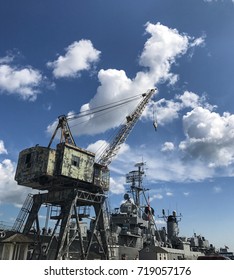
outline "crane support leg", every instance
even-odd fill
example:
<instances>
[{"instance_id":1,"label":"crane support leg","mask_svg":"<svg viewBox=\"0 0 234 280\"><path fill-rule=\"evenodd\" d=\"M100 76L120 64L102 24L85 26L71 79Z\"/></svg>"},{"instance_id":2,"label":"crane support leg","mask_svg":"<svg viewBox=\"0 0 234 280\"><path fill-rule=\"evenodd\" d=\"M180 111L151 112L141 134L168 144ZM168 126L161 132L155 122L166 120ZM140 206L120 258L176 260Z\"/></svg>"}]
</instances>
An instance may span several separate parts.
<instances>
[{"instance_id":1,"label":"crane support leg","mask_svg":"<svg viewBox=\"0 0 234 280\"><path fill-rule=\"evenodd\" d=\"M33 195L33 201L31 209L29 213L23 229L23 234L30 234L33 226L35 223L35 236L38 236L36 252L40 252L43 254L43 258L56 259L65 259L69 258L70 251L70 247L73 246L73 252L75 249L75 254L81 259L89 259L90 248L94 240L94 236L96 237L104 259L108 259L109 255L108 251L107 230L108 226L106 222L104 207L106 197L105 197L104 193L94 193L76 189L65 189L61 190L57 190L46 193ZM49 218L57 221L51 235L45 238L41 235L41 231L39 223L39 212L42 205L51 205L51 207L55 207L59 210L56 215L51 214ZM80 216L77 209L82 206L93 206L95 215L95 225L86 241L83 240L80 224ZM46 238L47 248L42 252L40 246L44 243ZM52 248L54 248L54 254L50 254ZM79 244L74 247L73 243ZM40 259L39 254L37 259Z\"/></svg>"}]
</instances>

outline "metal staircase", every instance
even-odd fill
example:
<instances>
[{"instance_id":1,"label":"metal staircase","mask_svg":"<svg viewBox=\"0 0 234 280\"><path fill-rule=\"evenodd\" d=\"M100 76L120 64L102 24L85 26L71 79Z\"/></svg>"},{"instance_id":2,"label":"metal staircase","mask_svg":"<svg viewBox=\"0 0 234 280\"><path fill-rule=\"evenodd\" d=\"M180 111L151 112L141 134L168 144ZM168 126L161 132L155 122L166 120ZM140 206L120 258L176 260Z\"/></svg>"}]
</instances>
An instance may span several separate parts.
<instances>
[{"instance_id":1,"label":"metal staircase","mask_svg":"<svg viewBox=\"0 0 234 280\"><path fill-rule=\"evenodd\" d=\"M32 208L33 202L33 195L29 193L25 200L23 205L16 219L12 228L12 231L18 232L22 232L22 228Z\"/></svg>"}]
</instances>

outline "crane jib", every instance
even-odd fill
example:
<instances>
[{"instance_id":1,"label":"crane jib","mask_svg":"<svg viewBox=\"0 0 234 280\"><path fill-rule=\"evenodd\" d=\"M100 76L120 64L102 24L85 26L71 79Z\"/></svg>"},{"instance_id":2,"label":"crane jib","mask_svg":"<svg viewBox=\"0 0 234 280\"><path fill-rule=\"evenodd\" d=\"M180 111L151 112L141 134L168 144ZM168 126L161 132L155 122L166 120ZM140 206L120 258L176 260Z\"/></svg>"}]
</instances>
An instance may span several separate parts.
<instances>
[{"instance_id":1,"label":"crane jib","mask_svg":"<svg viewBox=\"0 0 234 280\"><path fill-rule=\"evenodd\" d=\"M126 123L122 126L114 139L109 145L107 148L99 158L98 163L105 166L108 166L111 162L113 158L117 153L120 148L121 144L123 144L126 140L131 131L141 115L145 108L147 104L153 95L155 93L156 89L151 89L146 93L142 94L143 99L139 103L134 111L131 115L126 117Z\"/></svg>"}]
</instances>

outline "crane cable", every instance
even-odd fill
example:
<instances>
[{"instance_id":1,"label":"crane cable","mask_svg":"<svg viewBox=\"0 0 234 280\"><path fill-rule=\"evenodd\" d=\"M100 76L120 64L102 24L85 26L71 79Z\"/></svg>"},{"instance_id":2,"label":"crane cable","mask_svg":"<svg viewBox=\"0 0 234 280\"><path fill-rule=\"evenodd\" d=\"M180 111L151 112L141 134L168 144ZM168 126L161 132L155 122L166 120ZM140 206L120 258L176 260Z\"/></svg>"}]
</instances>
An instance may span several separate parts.
<instances>
[{"instance_id":1,"label":"crane cable","mask_svg":"<svg viewBox=\"0 0 234 280\"><path fill-rule=\"evenodd\" d=\"M142 98L142 94L140 94L135 96L123 99L124 100L117 101L103 105L96 107L92 109L89 109L79 113L74 113L67 116L67 120L69 121L75 119L80 118L97 113L104 111L124 105L128 103L136 100Z\"/></svg>"},{"instance_id":2,"label":"crane cable","mask_svg":"<svg viewBox=\"0 0 234 280\"><path fill-rule=\"evenodd\" d=\"M110 112L114 110L118 107L124 106L124 105L142 98L144 94L139 94L134 96L122 99L122 100L117 101L103 105L95 107L94 108L85 110L79 113L75 113L69 114L66 118L66 120L70 122L71 121L85 117L90 115L94 115L95 113L95 118L103 116L105 114ZM114 129L113 133L108 137L109 141L105 141L108 142L103 144L96 150L102 154L110 144L107 143L114 139L115 134L118 129L119 125ZM69 126L71 128L87 122L91 119L88 119L83 121ZM126 117L124 117L124 118L120 124L120 125L124 125L125 121L126 121ZM97 114L100 113L103 112L102 114Z\"/></svg>"},{"instance_id":3,"label":"crane cable","mask_svg":"<svg viewBox=\"0 0 234 280\"><path fill-rule=\"evenodd\" d=\"M95 117L100 117L114 110L118 107L124 106L124 105L142 98L142 94L138 94L138 95L110 103L96 107L92 109L86 110L80 113L74 113L68 116L67 119L69 121L73 121L73 120L91 115L96 114ZM108 143L104 143L94 152L102 154L110 144L107 144L113 140L115 136L119 126L124 125L125 121L126 121L126 117L124 117L120 124L116 127L112 133L108 138L106 141ZM89 119L72 125L69 125L70 127L71 128L87 122L89 121ZM97 114L101 112L104 112L101 114Z\"/></svg>"},{"instance_id":4,"label":"crane cable","mask_svg":"<svg viewBox=\"0 0 234 280\"><path fill-rule=\"evenodd\" d=\"M115 128L113 132L110 136L106 142L108 143L103 143L103 145L102 145L97 149L96 153L98 152L101 154L97 157L97 161L99 161L101 158L103 153L109 148L110 144L116 136L116 132L119 130L119 126L123 126L124 124L125 126L126 120L126 116L125 116L122 121L118 127ZM130 113L129 112L129 116L131 116L135 110L136 109L132 109Z\"/></svg>"}]
</instances>

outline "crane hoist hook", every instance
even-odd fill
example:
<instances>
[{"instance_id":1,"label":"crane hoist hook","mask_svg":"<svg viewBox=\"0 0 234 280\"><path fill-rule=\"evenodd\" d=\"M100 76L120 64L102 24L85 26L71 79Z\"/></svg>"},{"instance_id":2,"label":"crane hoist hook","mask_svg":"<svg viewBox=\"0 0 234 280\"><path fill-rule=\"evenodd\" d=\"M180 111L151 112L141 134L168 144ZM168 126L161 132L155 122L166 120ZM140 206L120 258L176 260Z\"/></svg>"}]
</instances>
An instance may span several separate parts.
<instances>
[{"instance_id":1,"label":"crane hoist hook","mask_svg":"<svg viewBox=\"0 0 234 280\"><path fill-rule=\"evenodd\" d=\"M153 125L155 129L156 132L157 130L158 124L156 115L155 114L155 106L153 109Z\"/></svg>"}]
</instances>

